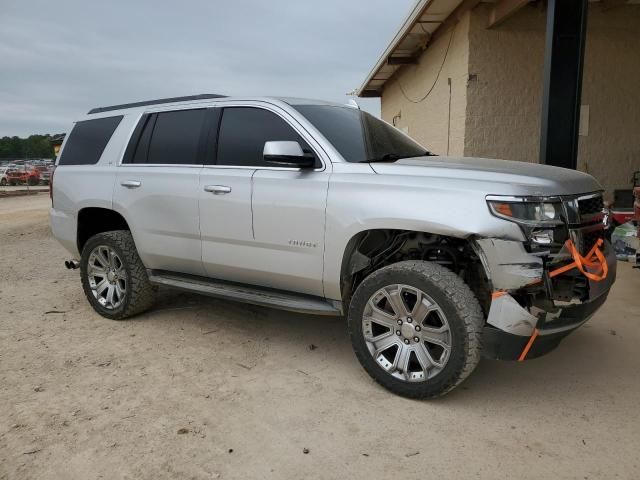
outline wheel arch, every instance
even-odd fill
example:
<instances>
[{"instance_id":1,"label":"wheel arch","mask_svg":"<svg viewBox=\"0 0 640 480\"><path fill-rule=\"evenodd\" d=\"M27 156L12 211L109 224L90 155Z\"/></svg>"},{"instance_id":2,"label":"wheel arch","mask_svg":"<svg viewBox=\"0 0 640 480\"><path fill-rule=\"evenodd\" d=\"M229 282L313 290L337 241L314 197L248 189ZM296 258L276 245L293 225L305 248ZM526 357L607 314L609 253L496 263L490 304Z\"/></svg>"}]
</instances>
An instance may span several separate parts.
<instances>
[{"instance_id":1,"label":"wheel arch","mask_svg":"<svg viewBox=\"0 0 640 480\"><path fill-rule=\"evenodd\" d=\"M485 270L480 260L475 254L472 236L456 236L420 230L411 230L376 228L361 230L352 236L345 245L340 262L340 270L339 283L342 302L347 306L353 293L365 277L386 265L406 260L426 260L443 265L456 273L460 273L464 262L465 278L480 300L490 290L486 284ZM377 245L380 249L376 250Z\"/></svg>"},{"instance_id":2,"label":"wheel arch","mask_svg":"<svg viewBox=\"0 0 640 480\"><path fill-rule=\"evenodd\" d=\"M85 207L78 211L77 218L77 231L76 240L78 252L82 253L82 250L88 239L97 234L117 230L124 230L131 231L128 223L122 214L114 210L101 207Z\"/></svg>"}]
</instances>

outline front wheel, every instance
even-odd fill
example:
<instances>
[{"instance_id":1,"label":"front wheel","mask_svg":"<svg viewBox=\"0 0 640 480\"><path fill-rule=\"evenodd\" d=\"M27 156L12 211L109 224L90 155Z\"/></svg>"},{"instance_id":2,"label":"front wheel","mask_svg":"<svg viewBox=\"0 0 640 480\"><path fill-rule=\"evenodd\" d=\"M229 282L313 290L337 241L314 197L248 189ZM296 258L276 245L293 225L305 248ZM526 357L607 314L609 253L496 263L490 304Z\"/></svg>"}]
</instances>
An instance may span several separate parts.
<instances>
[{"instance_id":1,"label":"front wheel","mask_svg":"<svg viewBox=\"0 0 640 480\"><path fill-rule=\"evenodd\" d=\"M152 306L155 298L155 289L150 283L144 266L138 254L130 231L111 231L94 235L84 245L80 262L80 270L83 289L89 302L97 313L109 319L121 320L143 312Z\"/></svg>"},{"instance_id":2,"label":"front wheel","mask_svg":"<svg viewBox=\"0 0 640 480\"><path fill-rule=\"evenodd\" d=\"M443 395L457 386L474 370L480 359L482 330L484 319L479 303L469 288L459 276L439 265L422 261L404 261L383 268L373 273L360 284L352 299L348 316L349 331L355 353L363 367L375 381L396 394L412 398L429 398Z\"/></svg>"}]
</instances>

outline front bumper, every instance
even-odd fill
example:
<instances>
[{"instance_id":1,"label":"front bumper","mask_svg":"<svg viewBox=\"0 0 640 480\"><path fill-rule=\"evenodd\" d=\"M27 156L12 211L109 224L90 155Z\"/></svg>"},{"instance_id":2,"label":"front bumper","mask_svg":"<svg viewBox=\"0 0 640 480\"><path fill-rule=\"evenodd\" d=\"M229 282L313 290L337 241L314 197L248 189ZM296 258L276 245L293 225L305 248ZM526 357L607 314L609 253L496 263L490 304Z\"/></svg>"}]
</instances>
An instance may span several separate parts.
<instances>
[{"instance_id":1,"label":"front bumper","mask_svg":"<svg viewBox=\"0 0 640 480\"><path fill-rule=\"evenodd\" d=\"M587 287L579 298L565 298L561 301L555 299L549 276L549 270L540 257L527 253L522 243L492 239L478 240L479 251L494 292L491 302L484 331L484 355L490 358L510 360L519 359L525 348L530 347L525 355L527 359L538 357L554 349L563 338L586 322L604 303L616 276L616 259L614 250L609 243L605 242L603 251L609 270L607 277L599 282L584 278L580 279ZM528 305L522 300L532 295L531 289L538 289L535 293L537 300ZM536 331L535 342L529 342Z\"/></svg>"}]
</instances>

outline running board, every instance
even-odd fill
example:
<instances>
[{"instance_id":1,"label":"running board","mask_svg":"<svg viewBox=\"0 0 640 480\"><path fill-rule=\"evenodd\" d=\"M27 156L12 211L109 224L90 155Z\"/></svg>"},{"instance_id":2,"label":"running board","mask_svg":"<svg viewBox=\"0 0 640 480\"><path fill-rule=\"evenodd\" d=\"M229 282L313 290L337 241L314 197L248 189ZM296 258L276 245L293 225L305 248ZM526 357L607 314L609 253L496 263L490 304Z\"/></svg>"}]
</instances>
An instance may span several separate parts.
<instances>
[{"instance_id":1,"label":"running board","mask_svg":"<svg viewBox=\"0 0 640 480\"><path fill-rule=\"evenodd\" d=\"M147 270L149 281L153 284L214 297L262 306L308 314L335 316L342 316L341 302L333 303L323 298L245 285L236 284L202 277L152 270Z\"/></svg>"}]
</instances>

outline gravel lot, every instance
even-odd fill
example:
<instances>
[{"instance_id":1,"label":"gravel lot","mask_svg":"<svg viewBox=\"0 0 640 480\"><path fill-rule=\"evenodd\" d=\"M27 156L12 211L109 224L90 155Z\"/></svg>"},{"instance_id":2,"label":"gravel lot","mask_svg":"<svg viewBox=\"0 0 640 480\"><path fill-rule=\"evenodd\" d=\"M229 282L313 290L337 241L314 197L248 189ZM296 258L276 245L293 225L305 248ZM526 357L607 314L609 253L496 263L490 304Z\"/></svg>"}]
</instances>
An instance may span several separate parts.
<instances>
[{"instance_id":1,"label":"gravel lot","mask_svg":"<svg viewBox=\"0 0 640 480\"><path fill-rule=\"evenodd\" d=\"M129 321L115 322L98 317L84 299L77 272L64 269L65 252L50 236L47 220L48 195L0 199L0 479L189 478L337 478L479 478L638 479L640 442L640 357L640 272L620 263L618 281L607 304L589 324L565 340L559 349L546 357L523 364L483 361L467 383L441 400L426 402L404 400L383 390L367 377L352 354L343 320L281 312L162 290L156 309Z\"/></svg>"}]
</instances>

